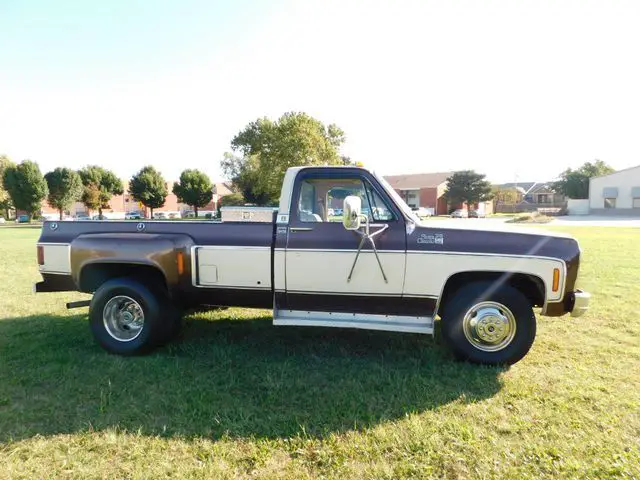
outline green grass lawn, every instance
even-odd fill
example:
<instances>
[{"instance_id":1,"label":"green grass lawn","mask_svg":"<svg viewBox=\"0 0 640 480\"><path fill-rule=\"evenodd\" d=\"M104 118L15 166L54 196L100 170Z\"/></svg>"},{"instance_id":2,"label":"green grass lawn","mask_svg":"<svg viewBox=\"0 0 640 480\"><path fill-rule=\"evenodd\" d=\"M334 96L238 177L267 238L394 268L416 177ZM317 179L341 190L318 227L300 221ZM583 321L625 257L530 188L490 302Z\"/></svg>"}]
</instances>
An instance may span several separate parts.
<instances>
[{"instance_id":1,"label":"green grass lawn","mask_svg":"<svg viewBox=\"0 0 640 480\"><path fill-rule=\"evenodd\" d=\"M640 478L640 229L564 228L578 238L584 251L580 285L593 293L593 308L584 318L540 318L536 342L526 358L511 368L487 368L454 362L439 342L420 335L271 326L269 312L234 309L188 317L182 340L147 357L123 358L106 354L91 340L85 310L65 311L64 302L85 297L78 293L32 295L32 283L39 278L35 262L35 244L39 228L0 228L0 478L266 478L554 478Z\"/></svg>"}]
</instances>

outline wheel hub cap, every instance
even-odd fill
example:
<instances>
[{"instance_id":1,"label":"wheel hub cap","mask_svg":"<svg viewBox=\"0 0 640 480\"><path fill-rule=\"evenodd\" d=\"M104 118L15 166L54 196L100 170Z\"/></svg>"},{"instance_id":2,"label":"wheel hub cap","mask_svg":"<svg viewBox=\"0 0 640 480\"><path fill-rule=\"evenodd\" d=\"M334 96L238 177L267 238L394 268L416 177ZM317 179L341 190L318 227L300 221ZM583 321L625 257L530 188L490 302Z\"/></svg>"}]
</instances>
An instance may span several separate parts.
<instances>
[{"instance_id":1,"label":"wheel hub cap","mask_svg":"<svg viewBox=\"0 0 640 480\"><path fill-rule=\"evenodd\" d=\"M111 298L107 303L103 310L103 321L105 329L110 336L119 341L124 342L132 341L139 336L142 331L144 324L144 313L139 303L130 297L122 295Z\"/></svg>"},{"instance_id":2,"label":"wheel hub cap","mask_svg":"<svg viewBox=\"0 0 640 480\"><path fill-rule=\"evenodd\" d=\"M474 347L484 351L497 351L507 347L512 341L515 336L516 328L515 318L511 311L505 306L496 302L481 302L470 309L466 314L463 320L463 329L466 338Z\"/></svg>"}]
</instances>

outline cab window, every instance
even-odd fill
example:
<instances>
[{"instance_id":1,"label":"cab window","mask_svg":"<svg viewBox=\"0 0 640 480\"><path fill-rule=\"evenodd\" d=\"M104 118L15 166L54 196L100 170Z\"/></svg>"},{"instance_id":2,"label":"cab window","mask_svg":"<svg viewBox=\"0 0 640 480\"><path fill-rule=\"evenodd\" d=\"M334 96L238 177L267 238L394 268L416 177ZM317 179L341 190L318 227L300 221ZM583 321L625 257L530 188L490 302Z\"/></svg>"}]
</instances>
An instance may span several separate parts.
<instances>
[{"instance_id":1,"label":"cab window","mask_svg":"<svg viewBox=\"0 0 640 480\"><path fill-rule=\"evenodd\" d=\"M338 179L334 178L308 178L301 182L300 192L298 202L298 219L302 222L342 222L343 208L343 201L348 196L356 196L360 198L362 203L362 213L368 215L370 222L395 220L395 216L388 206L369 183L357 178Z\"/></svg>"}]
</instances>

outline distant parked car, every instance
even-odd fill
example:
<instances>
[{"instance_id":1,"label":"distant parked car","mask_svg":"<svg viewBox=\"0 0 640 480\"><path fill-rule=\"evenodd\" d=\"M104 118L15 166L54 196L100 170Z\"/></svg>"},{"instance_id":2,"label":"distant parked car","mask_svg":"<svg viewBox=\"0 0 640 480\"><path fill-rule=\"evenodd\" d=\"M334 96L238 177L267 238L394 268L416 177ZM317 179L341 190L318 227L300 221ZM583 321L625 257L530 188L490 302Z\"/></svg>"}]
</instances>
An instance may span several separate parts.
<instances>
[{"instance_id":1,"label":"distant parked car","mask_svg":"<svg viewBox=\"0 0 640 480\"><path fill-rule=\"evenodd\" d=\"M157 212L153 214L153 218L156 219L162 220L164 219L168 219L168 217L166 213L164 212Z\"/></svg>"},{"instance_id":2,"label":"distant parked car","mask_svg":"<svg viewBox=\"0 0 640 480\"><path fill-rule=\"evenodd\" d=\"M187 210L182 214L183 218L195 218L195 212L192 210Z\"/></svg>"},{"instance_id":3,"label":"distant parked car","mask_svg":"<svg viewBox=\"0 0 640 480\"><path fill-rule=\"evenodd\" d=\"M142 215L138 212L130 212L125 215L125 219L130 220L138 220L142 219Z\"/></svg>"},{"instance_id":4,"label":"distant parked car","mask_svg":"<svg viewBox=\"0 0 640 480\"><path fill-rule=\"evenodd\" d=\"M412 209L417 216L422 219L423 218L427 218L433 216L432 209L431 209L424 207L413 207Z\"/></svg>"},{"instance_id":5,"label":"distant parked car","mask_svg":"<svg viewBox=\"0 0 640 480\"><path fill-rule=\"evenodd\" d=\"M91 217L86 214L78 214L75 216L75 220L78 221L87 221L91 220Z\"/></svg>"},{"instance_id":6,"label":"distant parked car","mask_svg":"<svg viewBox=\"0 0 640 480\"><path fill-rule=\"evenodd\" d=\"M451 218L468 218L469 215L467 210L463 209L457 209L451 213Z\"/></svg>"},{"instance_id":7,"label":"distant parked car","mask_svg":"<svg viewBox=\"0 0 640 480\"><path fill-rule=\"evenodd\" d=\"M27 223L29 222L29 218L28 215L21 215L17 217L16 222L19 223Z\"/></svg>"},{"instance_id":8,"label":"distant parked car","mask_svg":"<svg viewBox=\"0 0 640 480\"><path fill-rule=\"evenodd\" d=\"M468 213L468 217L471 218L485 218L486 216L486 214L477 210L470 210Z\"/></svg>"},{"instance_id":9,"label":"distant parked car","mask_svg":"<svg viewBox=\"0 0 640 480\"><path fill-rule=\"evenodd\" d=\"M103 215L94 215L92 218L92 220L108 220L106 219L108 218Z\"/></svg>"}]
</instances>

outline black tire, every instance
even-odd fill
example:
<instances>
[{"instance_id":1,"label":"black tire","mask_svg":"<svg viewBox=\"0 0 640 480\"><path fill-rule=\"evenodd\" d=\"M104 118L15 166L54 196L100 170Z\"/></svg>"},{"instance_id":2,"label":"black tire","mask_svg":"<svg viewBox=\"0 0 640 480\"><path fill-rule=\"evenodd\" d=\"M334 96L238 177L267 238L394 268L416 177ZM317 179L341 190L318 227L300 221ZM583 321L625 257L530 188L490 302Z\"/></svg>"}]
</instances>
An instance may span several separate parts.
<instances>
[{"instance_id":1,"label":"black tire","mask_svg":"<svg viewBox=\"0 0 640 480\"><path fill-rule=\"evenodd\" d=\"M128 356L147 353L161 342L167 331L167 303L165 298L158 294L154 290L131 278L116 278L103 283L94 294L91 303L89 313L90 327L93 335L98 344L111 353ZM141 328L129 329L133 338L129 339L118 339L109 331L117 331L114 327L108 327L103 315L110 300L114 300L113 304L117 307L118 299L127 299L133 300L135 304L123 300L141 311L144 316L144 320ZM120 329L120 335L124 336L128 334L124 329Z\"/></svg>"},{"instance_id":2,"label":"black tire","mask_svg":"<svg viewBox=\"0 0 640 480\"><path fill-rule=\"evenodd\" d=\"M457 359L475 363L493 365L514 364L525 356L533 344L536 333L536 320L531 303L523 293L509 285L497 286L490 282L474 282L461 287L447 300L442 312L442 337ZM476 308L479 313L485 313L484 319L490 323L481 325L482 322L477 321L479 315L465 317ZM500 313L498 322L492 324L495 318L489 310ZM485 342L487 332L497 337ZM502 331L513 332L508 334L500 333L497 328L507 328ZM481 334L473 327L475 319ZM515 329L508 327L515 322ZM504 339L498 342L498 339L504 335ZM485 335L485 341L480 337ZM491 352L486 349L496 349Z\"/></svg>"},{"instance_id":3,"label":"black tire","mask_svg":"<svg viewBox=\"0 0 640 480\"><path fill-rule=\"evenodd\" d=\"M163 300L163 310L164 316L162 324L162 331L159 336L158 343L159 346L165 345L175 339L180 333L182 329L182 324L183 310L179 307L174 305L165 297L161 297Z\"/></svg>"}]
</instances>

